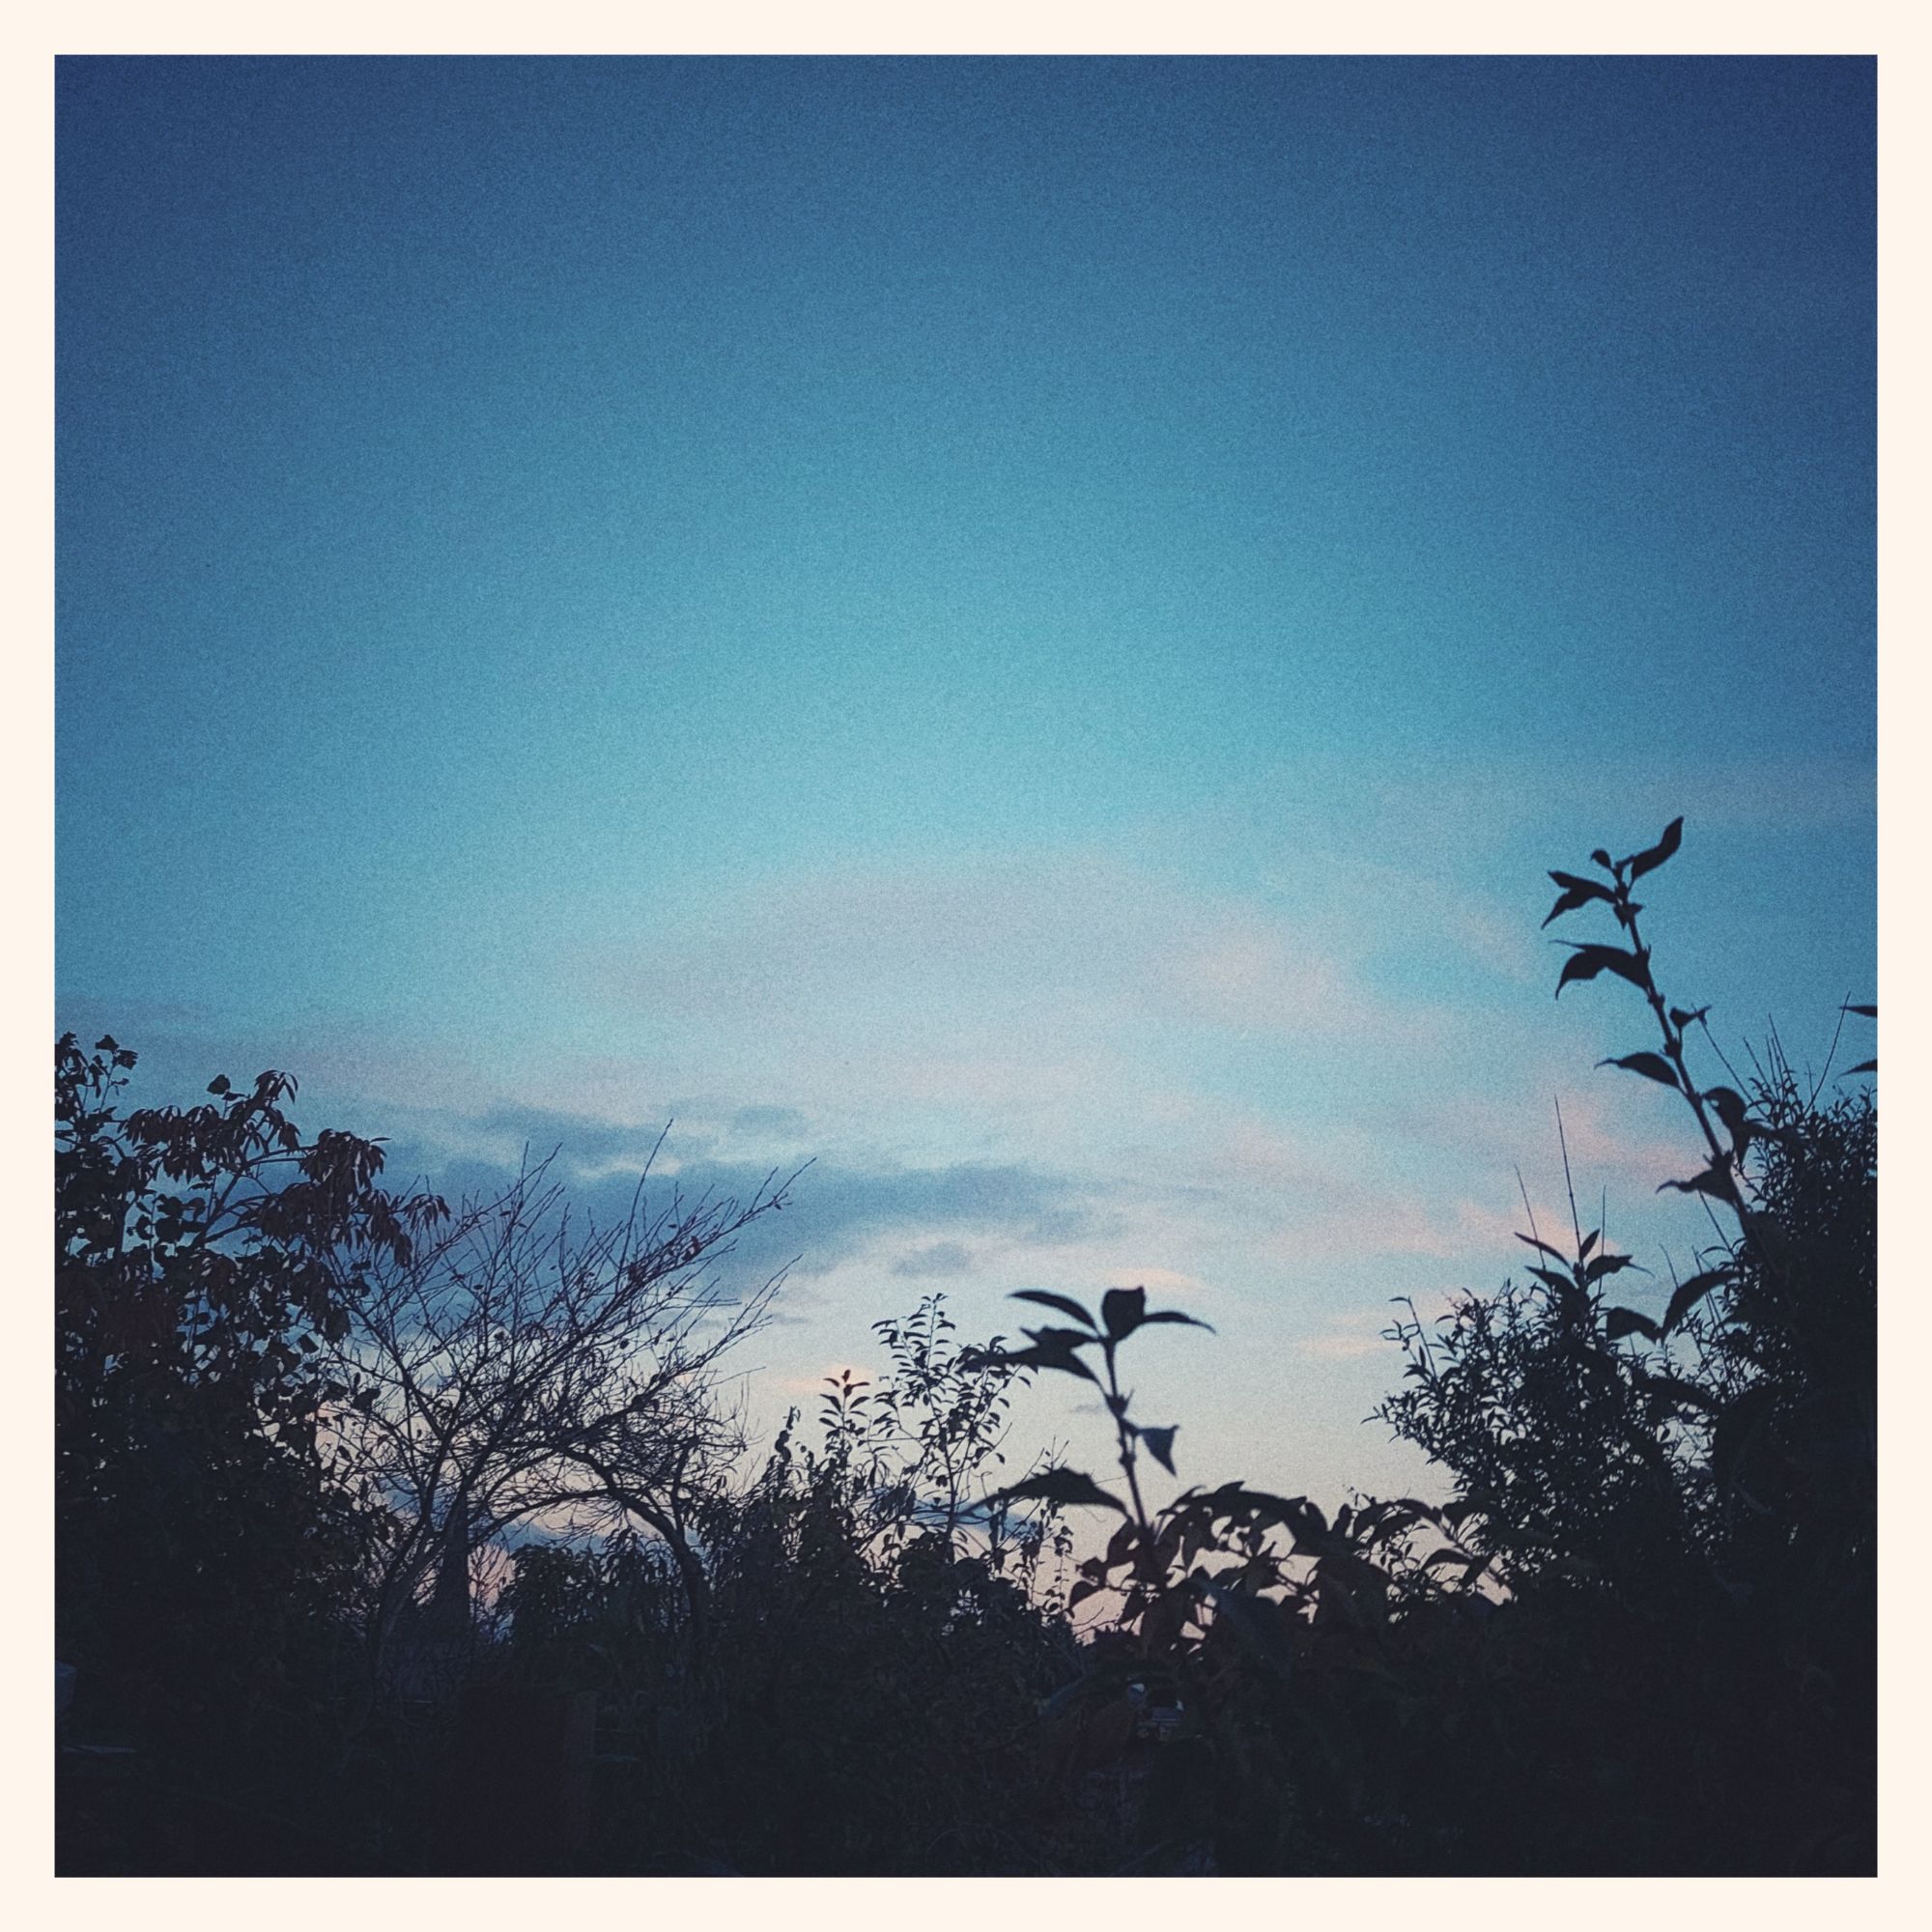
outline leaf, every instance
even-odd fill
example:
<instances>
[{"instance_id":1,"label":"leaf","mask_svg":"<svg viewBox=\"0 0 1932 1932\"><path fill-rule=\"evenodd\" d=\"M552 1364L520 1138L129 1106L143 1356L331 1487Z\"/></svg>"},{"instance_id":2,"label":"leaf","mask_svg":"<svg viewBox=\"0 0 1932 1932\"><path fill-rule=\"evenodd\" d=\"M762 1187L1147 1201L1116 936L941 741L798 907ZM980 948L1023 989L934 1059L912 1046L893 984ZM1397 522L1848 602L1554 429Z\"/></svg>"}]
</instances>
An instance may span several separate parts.
<instances>
[{"instance_id":1,"label":"leaf","mask_svg":"<svg viewBox=\"0 0 1932 1932\"><path fill-rule=\"evenodd\" d=\"M1562 1251L1534 1236L1517 1233L1516 1238L1529 1246L1546 1254L1567 1266L1570 1260Z\"/></svg>"},{"instance_id":2,"label":"leaf","mask_svg":"<svg viewBox=\"0 0 1932 1932\"><path fill-rule=\"evenodd\" d=\"M1605 1276L1635 1264L1631 1255L1605 1253L1589 1263L1583 1271L1586 1282L1593 1284Z\"/></svg>"},{"instance_id":3,"label":"leaf","mask_svg":"<svg viewBox=\"0 0 1932 1932\"><path fill-rule=\"evenodd\" d=\"M1857 1065L1847 1070L1845 1077L1867 1072L1876 1072L1878 1068L1878 1062L1874 1059Z\"/></svg>"},{"instance_id":4,"label":"leaf","mask_svg":"<svg viewBox=\"0 0 1932 1932\"><path fill-rule=\"evenodd\" d=\"M1098 1486L1092 1477L1082 1472L1063 1467L1045 1471L1001 1491L991 1500L1005 1502L1023 1500L1037 1500L1061 1507L1077 1506L1100 1506L1113 1509L1124 1516L1128 1514L1125 1505Z\"/></svg>"},{"instance_id":5,"label":"leaf","mask_svg":"<svg viewBox=\"0 0 1932 1932\"><path fill-rule=\"evenodd\" d=\"M1475 1577L1491 1560L1489 1555L1481 1552L1472 1553L1455 1548L1446 1548L1435 1551L1423 1560L1423 1568L1429 1569L1460 1562L1463 1567L1463 1584L1465 1589L1471 1585Z\"/></svg>"},{"instance_id":6,"label":"leaf","mask_svg":"<svg viewBox=\"0 0 1932 1932\"><path fill-rule=\"evenodd\" d=\"M1662 1332L1655 1321L1634 1310L1617 1306L1606 1311L1605 1318L1605 1331L1606 1339L1613 1342L1623 1339L1633 1333L1639 1333L1654 1342L1662 1339Z\"/></svg>"},{"instance_id":7,"label":"leaf","mask_svg":"<svg viewBox=\"0 0 1932 1932\"><path fill-rule=\"evenodd\" d=\"M1164 1323L1176 1323L1199 1326L1209 1332L1215 1332L1209 1323L1180 1312L1168 1310L1149 1313L1144 1318L1144 1324Z\"/></svg>"},{"instance_id":8,"label":"leaf","mask_svg":"<svg viewBox=\"0 0 1932 1932\"><path fill-rule=\"evenodd\" d=\"M1130 1289L1112 1289L1102 1295L1101 1316L1108 1338L1118 1342L1130 1334L1146 1321L1146 1291L1143 1286Z\"/></svg>"},{"instance_id":9,"label":"leaf","mask_svg":"<svg viewBox=\"0 0 1932 1932\"><path fill-rule=\"evenodd\" d=\"M1599 944L1574 945L1573 955L1564 965L1556 990L1558 998L1566 984L1594 979L1605 970L1610 971L1641 989L1647 985L1647 967L1643 957L1621 949Z\"/></svg>"},{"instance_id":10,"label":"leaf","mask_svg":"<svg viewBox=\"0 0 1932 1932\"><path fill-rule=\"evenodd\" d=\"M1033 1345L1030 1349L988 1359L1014 1367L1057 1370L1097 1383L1097 1378L1077 1354L1078 1348L1095 1339L1072 1330L1048 1327L1037 1330L1025 1330Z\"/></svg>"},{"instance_id":11,"label":"leaf","mask_svg":"<svg viewBox=\"0 0 1932 1932\"><path fill-rule=\"evenodd\" d=\"M1680 815L1667 826L1657 844L1624 862L1629 868L1629 877L1633 882L1662 864L1675 854L1681 844L1684 819Z\"/></svg>"},{"instance_id":12,"label":"leaf","mask_svg":"<svg viewBox=\"0 0 1932 1932\"><path fill-rule=\"evenodd\" d=\"M1669 1017L1671 1024L1681 1032L1690 1024L1703 1022L1711 1008L1707 1005L1695 1009L1686 1009L1675 1007L1669 1008Z\"/></svg>"},{"instance_id":13,"label":"leaf","mask_svg":"<svg viewBox=\"0 0 1932 1932\"><path fill-rule=\"evenodd\" d=\"M1069 1297L1046 1291L1020 1291L1011 1294L1009 1298L1021 1299L1048 1307L1081 1321L1089 1330L1095 1330L1096 1326L1092 1317L1081 1304Z\"/></svg>"},{"instance_id":14,"label":"leaf","mask_svg":"<svg viewBox=\"0 0 1932 1932\"><path fill-rule=\"evenodd\" d=\"M1846 1004L1841 1007L1841 1010L1875 1020L1878 1016L1878 1007L1874 1004Z\"/></svg>"},{"instance_id":15,"label":"leaf","mask_svg":"<svg viewBox=\"0 0 1932 1932\"><path fill-rule=\"evenodd\" d=\"M1601 1237L1602 1230L1600 1229L1584 1236L1578 1251L1578 1260L1583 1261L1587 1259Z\"/></svg>"},{"instance_id":16,"label":"leaf","mask_svg":"<svg viewBox=\"0 0 1932 1932\"><path fill-rule=\"evenodd\" d=\"M230 1092L231 1084L226 1075L218 1075L209 1083L206 1091L210 1094L218 1096L224 1095Z\"/></svg>"},{"instance_id":17,"label":"leaf","mask_svg":"<svg viewBox=\"0 0 1932 1932\"><path fill-rule=\"evenodd\" d=\"M1172 1456L1172 1443L1178 1429L1177 1425L1158 1428L1141 1428L1138 1432L1139 1439L1145 1443L1157 1462L1172 1475L1176 1473Z\"/></svg>"},{"instance_id":18,"label":"leaf","mask_svg":"<svg viewBox=\"0 0 1932 1932\"><path fill-rule=\"evenodd\" d=\"M1717 1086L1705 1092L1702 1096L1718 1113L1735 1147L1741 1151L1751 1136L1752 1128L1745 1099L1734 1090L1725 1086Z\"/></svg>"},{"instance_id":19,"label":"leaf","mask_svg":"<svg viewBox=\"0 0 1932 1932\"><path fill-rule=\"evenodd\" d=\"M1232 1520L1245 1517L1259 1524L1275 1523L1289 1530L1299 1548L1318 1554L1327 1545L1330 1535L1327 1520L1320 1507L1303 1496L1284 1498L1269 1492L1251 1490L1236 1481L1211 1493L1224 1500L1219 1513Z\"/></svg>"},{"instance_id":20,"label":"leaf","mask_svg":"<svg viewBox=\"0 0 1932 1932\"><path fill-rule=\"evenodd\" d=\"M1611 1065L1632 1071L1681 1092L1681 1087L1674 1069L1662 1056L1655 1052L1641 1051L1621 1057L1607 1058L1597 1063L1598 1066Z\"/></svg>"},{"instance_id":21,"label":"leaf","mask_svg":"<svg viewBox=\"0 0 1932 1932\"><path fill-rule=\"evenodd\" d=\"M1526 1271L1554 1290L1567 1294L1575 1294L1578 1287L1573 1277L1541 1266L1532 1266Z\"/></svg>"},{"instance_id":22,"label":"leaf","mask_svg":"<svg viewBox=\"0 0 1932 1932\"><path fill-rule=\"evenodd\" d=\"M1697 1192L1735 1206L1737 1198L1735 1188L1725 1166L1714 1162L1689 1180L1667 1180L1659 1184L1657 1191L1673 1190L1687 1193Z\"/></svg>"},{"instance_id":23,"label":"leaf","mask_svg":"<svg viewBox=\"0 0 1932 1932\"><path fill-rule=\"evenodd\" d=\"M1551 871L1548 875L1562 890L1562 895L1542 924L1546 926L1558 917L1577 909L1595 899L1609 901L1614 897L1611 891L1600 883L1561 871Z\"/></svg>"},{"instance_id":24,"label":"leaf","mask_svg":"<svg viewBox=\"0 0 1932 1932\"><path fill-rule=\"evenodd\" d=\"M1679 1285L1674 1291L1662 1324L1666 1333L1674 1329L1694 1305L1714 1289L1734 1277L1734 1270L1727 1265L1695 1274Z\"/></svg>"},{"instance_id":25,"label":"leaf","mask_svg":"<svg viewBox=\"0 0 1932 1932\"><path fill-rule=\"evenodd\" d=\"M1574 1278L1549 1269L1531 1267L1528 1272L1542 1281L1555 1293L1564 1314L1573 1319L1581 1319L1587 1312L1589 1304L1586 1294Z\"/></svg>"},{"instance_id":26,"label":"leaf","mask_svg":"<svg viewBox=\"0 0 1932 1932\"><path fill-rule=\"evenodd\" d=\"M1615 870L1612 860L1606 850L1601 847L1593 850L1590 856L1592 861L1607 870Z\"/></svg>"}]
</instances>

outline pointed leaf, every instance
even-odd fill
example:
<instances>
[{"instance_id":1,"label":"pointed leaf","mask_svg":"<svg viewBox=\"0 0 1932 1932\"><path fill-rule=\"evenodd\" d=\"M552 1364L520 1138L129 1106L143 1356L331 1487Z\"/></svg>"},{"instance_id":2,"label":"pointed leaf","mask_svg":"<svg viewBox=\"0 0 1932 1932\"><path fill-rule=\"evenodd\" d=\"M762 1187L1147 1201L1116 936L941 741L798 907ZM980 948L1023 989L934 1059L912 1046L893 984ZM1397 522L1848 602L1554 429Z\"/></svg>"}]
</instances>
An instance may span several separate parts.
<instances>
[{"instance_id":1,"label":"pointed leaf","mask_svg":"<svg viewBox=\"0 0 1932 1932\"><path fill-rule=\"evenodd\" d=\"M1878 1062L1874 1059L1857 1065L1847 1070L1846 1077L1867 1072L1875 1072L1878 1068Z\"/></svg>"},{"instance_id":2,"label":"pointed leaf","mask_svg":"<svg viewBox=\"0 0 1932 1932\"><path fill-rule=\"evenodd\" d=\"M1097 1378L1077 1354L1078 1348L1095 1339L1073 1330L1050 1328L1025 1331L1033 1344L1030 1349L988 1358L1017 1368L1049 1369L1070 1374L1097 1384Z\"/></svg>"},{"instance_id":3,"label":"pointed leaf","mask_svg":"<svg viewBox=\"0 0 1932 1932\"><path fill-rule=\"evenodd\" d=\"M1578 1251L1578 1261L1586 1261L1601 1237L1603 1230L1599 1229L1584 1236Z\"/></svg>"},{"instance_id":4,"label":"pointed leaf","mask_svg":"<svg viewBox=\"0 0 1932 1932\"><path fill-rule=\"evenodd\" d=\"M1633 1333L1640 1333L1653 1342L1662 1340L1662 1331L1655 1321L1634 1310L1617 1306L1606 1311L1605 1318L1605 1338L1613 1343Z\"/></svg>"},{"instance_id":5,"label":"pointed leaf","mask_svg":"<svg viewBox=\"0 0 1932 1932\"><path fill-rule=\"evenodd\" d=\"M1675 1070L1662 1055L1654 1052L1641 1051L1621 1057L1607 1058L1597 1063L1599 1067L1610 1065L1632 1071L1681 1092Z\"/></svg>"},{"instance_id":6,"label":"pointed leaf","mask_svg":"<svg viewBox=\"0 0 1932 1932\"><path fill-rule=\"evenodd\" d=\"M1631 1255L1605 1253L1589 1263L1583 1271L1586 1282L1593 1284L1605 1276L1635 1264Z\"/></svg>"},{"instance_id":7,"label":"pointed leaf","mask_svg":"<svg viewBox=\"0 0 1932 1932\"><path fill-rule=\"evenodd\" d=\"M1108 1337L1115 1341L1122 1340L1146 1321L1146 1292L1144 1286L1130 1289L1112 1289L1102 1294L1101 1317Z\"/></svg>"},{"instance_id":8,"label":"pointed leaf","mask_svg":"<svg viewBox=\"0 0 1932 1932\"><path fill-rule=\"evenodd\" d=\"M992 1500L1003 1502L1025 1500L1042 1501L1057 1506L1103 1506L1126 1516L1126 1507L1083 1472L1063 1467L1045 1471L1001 1491Z\"/></svg>"},{"instance_id":9,"label":"pointed leaf","mask_svg":"<svg viewBox=\"0 0 1932 1932\"><path fill-rule=\"evenodd\" d=\"M1674 1329L1693 1306L1714 1289L1733 1278L1734 1270L1727 1265L1694 1274L1675 1288L1662 1325L1666 1333Z\"/></svg>"},{"instance_id":10,"label":"pointed leaf","mask_svg":"<svg viewBox=\"0 0 1932 1932\"><path fill-rule=\"evenodd\" d=\"M1633 882L1662 864L1675 854L1681 844L1684 819L1680 816L1670 823L1656 845L1625 862L1629 868L1629 876Z\"/></svg>"},{"instance_id":11,"label":"pointed leaf","mask_svg":"<svg viewBox=\"0 0 1932 1932\"><path fill-rule=\"evenodd\" d=\"M1459 1563L1463 1566L1463 1583L1466 1587L1477 1574L1491 1559L1487 1554L1467 1552L1455 1548L1443 1548L1433 1552L1423 1560L1422 1568L1428 1569Z\"/></svg>"},{"instance_id":12,"label":"pointed leaf","mask_svg":"<svg viewBox=\"0 0 1932 1932\"><path fill-rule=\"evenodd\" d=\"M1144 1324L1164 1323L1176 1323L1200 1326L1210 1332L1215 1332L1211 1325L1203 1321L1180 1312L1169 1310L1149 1313L1144 1318Z\"/></svg>"},{"instance_id":13,"label":"pointed leaf","mask_svg":"<svg viewBox=\"0 0 1932 1932\"><path fill-rule=\"evenodd\" d=\"M1258 1524L1274 1523L1289 1529L1296 1543L1318 1552L1330 1534L1323 1511L1304 1496L1286 1498L1267 1492L1251 1490L1235 1481L1211 1493L1218 1499L1224 1498L1219 1513L1232 1520L1246 1519Z\"/></svg>"},{"instance_id":14,"label":"pointed leaf","mask_svg":"<svg viewBox=\"0 0 1932 1932\"><path fill-rule=\"evenodd\" d=\"M1085 1324L1091 1330L1098 1330L1092 1317L1081 1304L1069 1297L1046 1291L1020 1291L1011 1294L1009 1298L1020 1299L1045 1306L1071 1317Z\"/></svg>"},{"instance_id":15,"label":"pointed leaf","mask_svg":"<svg viewBox=\"0 0 1932 1932\"><path fill-rule=\"evenodd\" d=\"M1594 979L1606 969L1642 989L1647 983L1646 962L1638 955L1620 949L1599 944L1574 945L1572 958L1565 962L1556 989L1558 998L1566 984Z\"/></svg>"},{"instance_id":16,"label":"pointed leaf","mask_svg":"<svg viewBox=\"0 0 1932 1932\"><path fill-rule=\"evenodd\" d=\"M1172 1443L1178 1429L1178 1425L1160 1428L1141 1428L1138 1432L1139 1437L1161 1465L1171 1475L1176 1473L1172 1456Z\"/></svg>"},{"instance_id":17,"label":"pointed leaf","mask_svg":"<svg viewBox=\"0 0 1932 1932\"><path fill-rule=\"evenodd\" d=\"M1562 890L1561 895L1542 924L1546 926L1558 917L1577 909L1593 900L1612 900L1613 895L1610 890L1600 883L1561 871L1550 871L1549 876Z\"/></svg>"},{"instance_id":18,"label":"pointed leaf","mask_svg":"<svg viewBox=\"0 0 1932 1932\"><path fill-rule=\"evenodd\" d=\"M1535 1236L1524 1235L1519 1232L1515 1237L1534 1249L1546 1254L1567 1266L1570 1259L1560 1250Z\"/></svg>"},{"instance_id":19,"label":"pointed leaf","mask_svg":"<svg viewBox=\"0 0 1932 1932\"><path fill-rule=\"evenodd\" d=\"M1747 1103L1735 1090L1723 1085L1707 1090L1702 1096L1717 1112L1735 1147L1741 1151L1751 1136L1752 1124L1748 1119Z\"/></svg>"},{"instance_id":20,"label":"pointed leaf","mask_svg":"<svg viewBox=\"0 0 1932 1932\"><path fill-rule=\"evenodd\" d=\"M1734 1205L1738 1196L1726 1167L1714 1163L1688 1180L1667 1180L1659 1184L1657 1191L1673 1190L1687 1193L1695 1192Z\"/></svg>"},{"instance_id":21,"label":"pointed leaf","mask_svg":"<svg viewBox=\"0 0 1932 1932\"><path fill-rule=\"evenodd\" d=\"M1846 1004L1841 1007L1841 1010L1866 1017L1875 1020L1878 1016L1878 1007L1874 1004Z\"/></svg>"},{"instance_id":22,"label":"pointed leaf","mask_svg":"<svg viewBox=\"0 0 1932 1932\"><path fill-rule=\"evenodd\" d=\"M1573 1295L1579 1292L1574 1278L1550 1269L1531 1265L1527 1272L1552 1289L1566 1295Z\"/></svg>"},{"instance_id":23,"label":"pointed leaf","mask_svg":"<svg viewBox=\"0 0 1932 1932\"><path fill-rule=\"evenodd\" d=\"M1681 1032L1690 1024L1704 1021L1710 1009L1708 1005L1695 1009L1689 1009L1673 1007L1669 1009L1669 1017L1671 1024Z\"/></svg>"},{"instance_id":24,"label":"pointed leaf","mask_svg":"<svg viewBox=\"0 0 1932 1932\"><path fill-rule=\"evenodd\" d=\"M1584 1319L1590 1307L1588 1295L1573 1277L1560 1274L1552 1270L1532 1267L1529 1271L1545 1283L1555 1294L1558 1305L1565 1317L1573 1321Z\"/></svg>"}]
</instances>

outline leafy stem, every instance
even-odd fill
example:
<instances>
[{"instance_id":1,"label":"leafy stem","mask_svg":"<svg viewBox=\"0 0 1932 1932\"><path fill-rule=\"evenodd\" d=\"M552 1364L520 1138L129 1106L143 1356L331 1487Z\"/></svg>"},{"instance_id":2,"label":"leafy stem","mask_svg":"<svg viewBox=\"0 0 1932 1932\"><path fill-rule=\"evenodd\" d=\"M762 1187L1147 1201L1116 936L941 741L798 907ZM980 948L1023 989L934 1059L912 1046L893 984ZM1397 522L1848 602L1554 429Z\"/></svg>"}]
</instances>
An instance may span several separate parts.
<instances>
[{"instance_id":1,"label":"leafy stem","mask_svg":"<svg viewBox=\"0 0 1932 1932\"><path fill-rule=\"evenodd\" d=\"M1630 900L1630 881L1619 878L1616 889L1616 914L1630 937L1635 955L1642 965L1641 990L1659 1024L1664 1050L1681 1091L1696 1118L1715 1165L1727 1165L1729 1159L1713 1126L1706 1101L1690 1072L1684 1050L1687 1018L1684 1026L1673 1026L1666 1001L1657 985L1650 966L1651 954L1640 936L1636 916L1641 909Z\"/></svg>"},{"instance_id":2,"label":"leafy stem","mask_svg":"<svg viewBox=\"0 0 1932 1932\"><path fill-rule=\"evenodd\" d=\"M1151 1527L1138 1481L1137 1468L1136 1431L1126 1418L1129 1398L1121 1391L1117 1368L1117 1339L1109 1335L1102 1344L1107 1381L1106 1402L1116 1429L1119 1462L1132 1501L1134 1519L1144 1535L1151 1535Z\"/></svg>"}]
</instances>

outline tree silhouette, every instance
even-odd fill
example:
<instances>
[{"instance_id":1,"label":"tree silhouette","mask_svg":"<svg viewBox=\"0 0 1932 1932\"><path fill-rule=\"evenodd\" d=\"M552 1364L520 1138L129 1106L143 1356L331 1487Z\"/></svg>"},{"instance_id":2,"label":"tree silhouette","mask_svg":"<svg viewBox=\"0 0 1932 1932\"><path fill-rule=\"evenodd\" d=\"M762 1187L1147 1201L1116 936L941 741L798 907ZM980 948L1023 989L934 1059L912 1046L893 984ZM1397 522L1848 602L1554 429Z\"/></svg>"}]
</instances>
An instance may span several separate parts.
<instances>
[{"instance_id":1,"label":"tree silhouette","mask_svg":"<svg viewBox=\"0 0 1932 1932\"><path fill-rule=\"evenodd\" d=\"M694 1513L744 1450L742 1432L720 1399L720 1362L766 1319L782 1274L733 1299L713 1275L744 1226L783 1207L786 1183L768 1182L749 1203L710 1198L647 1206L648 1168L624 1221L607 1228L578 1224L547 1162L527 1169L504 1194L465 1205L432 1239L404 1254L362 1256L341 1288L348 1316L331 1354L346 1394L331 1422L346 1466L383 1498L394 1528L377 1562L371 1661L378 1668L398 1628L429 1589L429 1634L459 1643L469 1635L471 1557L518 1526L605 1536L639 1522L665 1542L684 1585L690 1640L701 1649L707 1623L708 1583L694 1539Z\"/></svg>"}]
</instances>

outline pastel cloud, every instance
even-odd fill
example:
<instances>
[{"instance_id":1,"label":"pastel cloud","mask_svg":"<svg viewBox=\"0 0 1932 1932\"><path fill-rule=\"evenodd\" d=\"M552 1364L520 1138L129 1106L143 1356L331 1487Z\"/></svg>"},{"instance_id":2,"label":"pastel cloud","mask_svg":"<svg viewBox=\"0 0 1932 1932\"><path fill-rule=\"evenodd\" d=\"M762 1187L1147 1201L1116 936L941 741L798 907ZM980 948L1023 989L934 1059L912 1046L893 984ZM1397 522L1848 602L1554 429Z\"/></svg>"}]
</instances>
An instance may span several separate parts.
<instances>
[{"instance_id":1,"label":"pastel cloud","mask_svg":"<svg viewBox=\"0 0 1932 1932\"><path fill-rule=\"evenodd\" d=\"M1291 1038L1412 1033L1417 1017L1377 998L1334 937L1250 898L1192 887L1104 855L1065 854L1035 861L990 861L898 872L839 871L744 894L605 949L591 981L611 1004L668 1041L741 1054L755 1040L767 1088L876 1101L905 1098L985 1103L1103 1097L1143 1060L1148 1037L1186 1027Z\"/></svg>"}]
</instances>

